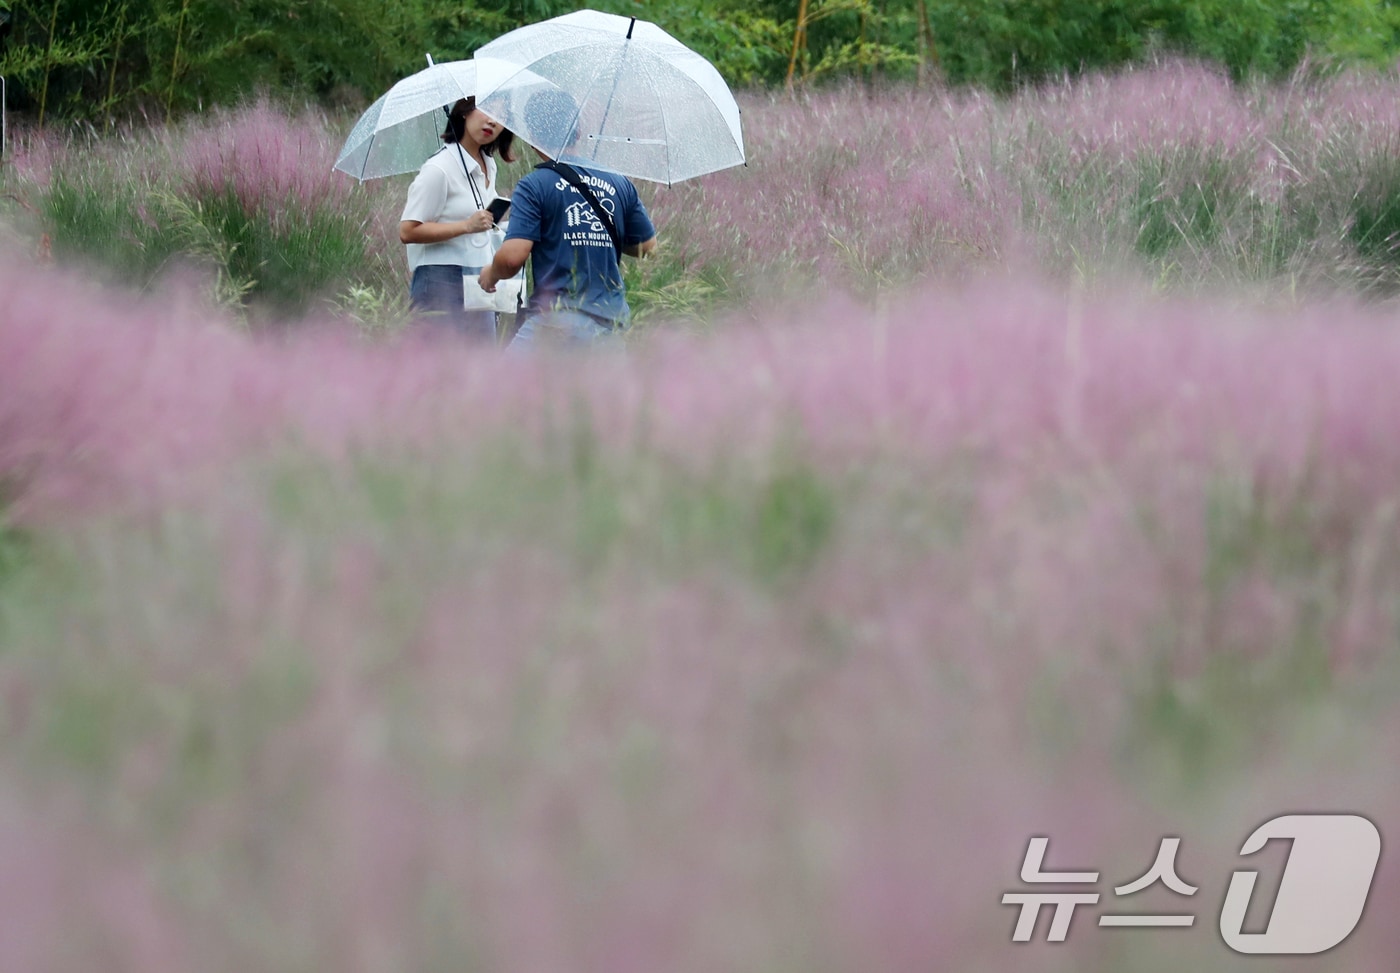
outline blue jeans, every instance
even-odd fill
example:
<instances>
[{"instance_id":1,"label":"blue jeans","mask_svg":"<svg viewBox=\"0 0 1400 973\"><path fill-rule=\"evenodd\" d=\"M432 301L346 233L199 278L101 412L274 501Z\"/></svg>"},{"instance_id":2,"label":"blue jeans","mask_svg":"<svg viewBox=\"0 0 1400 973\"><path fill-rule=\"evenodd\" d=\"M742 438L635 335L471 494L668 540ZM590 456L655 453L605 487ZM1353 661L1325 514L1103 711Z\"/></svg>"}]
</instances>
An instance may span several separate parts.
<instances>
[{"instance_id":1,"label":"blue jeans","mask_svg":"<svg viewBox=\"0 0 1400 973\"><path fill-rule=\"evenodd\" d=\"M580 311L558 309L547 312L528 311L509 346L510 351L555 348L570 350L608 349L622 349L625 344L621 335L627 325L607 321Z\"/></svg>"},{"instance_id":2,"label":"blue jeans","mask_svg":"<svg viewBox=\"0 0 1400 973\"><path fill-rule=\"evenodd\" d=\"M450 332L464 337L494 342L496 337L496 313L489 310L467 310L463 305L462 267L455 265L421 265L415 269L410 287L410 304L422 322L437 331Z\"/></svg>"}]
</instances>

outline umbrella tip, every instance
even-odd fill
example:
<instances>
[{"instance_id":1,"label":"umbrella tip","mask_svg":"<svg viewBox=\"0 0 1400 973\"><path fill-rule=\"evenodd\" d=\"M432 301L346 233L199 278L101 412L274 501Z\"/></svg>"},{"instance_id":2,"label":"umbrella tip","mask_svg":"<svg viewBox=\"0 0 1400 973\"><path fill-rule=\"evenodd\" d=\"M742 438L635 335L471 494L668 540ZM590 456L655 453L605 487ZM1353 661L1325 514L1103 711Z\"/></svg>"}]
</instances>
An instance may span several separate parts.
<instances>
[{"instance_id":1,"label":"umbrella tip","mask_svg":"<svg viewBox=\"0 0 1400 973\"><path fill-rule=\"evenodd\" d=\"M435 66L435 62L431 54L425 52L425 56L429 67Z\"/></svg>"},{"instance_id":2,"label":"umbrella tip","mask_svg":"<svg viewBox=\"0 0 1400 973\"><path fill-rule=\"evenodd\" d=\"M629 26L626 37L629 41L632 37L633 29L635 26L636 21L636 17L632 17Z\"/></svg>"}]
</instances>

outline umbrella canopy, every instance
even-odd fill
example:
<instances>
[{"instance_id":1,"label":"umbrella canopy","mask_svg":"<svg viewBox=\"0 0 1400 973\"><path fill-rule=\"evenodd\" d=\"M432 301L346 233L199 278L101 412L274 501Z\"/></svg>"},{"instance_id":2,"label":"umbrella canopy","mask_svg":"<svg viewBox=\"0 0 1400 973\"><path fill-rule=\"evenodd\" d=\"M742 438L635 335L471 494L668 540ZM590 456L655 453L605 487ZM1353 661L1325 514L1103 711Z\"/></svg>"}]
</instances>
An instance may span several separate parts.
<instances>
[{"instance_id":1,"label":"umbrella canopy","mask_svg":"<svg viewBox=\"0 0 1400 973\"><path fill-rule=\"evenodd\" d=\"M447 121L444 112L460 99L474 95L477 73L476 67L470 59L435 64L396 83L360 116L345 143L334 167L361 180L417 171L425 160L441 148L441 134Z\"/></svg>"},{"instance_id":2,"label":"umbrella canopy","mask_svg":"<svg viewBox=\"0 0 1400 973\"><path fill-rule=\"evenodd\" d=\"M653 24L623 16L584 10L514 30L475 51L477 107L553 159L607 169L624 175L668 184L744 163L739 108L721 75L707 60Z\"/></svg>"}]
</instances>

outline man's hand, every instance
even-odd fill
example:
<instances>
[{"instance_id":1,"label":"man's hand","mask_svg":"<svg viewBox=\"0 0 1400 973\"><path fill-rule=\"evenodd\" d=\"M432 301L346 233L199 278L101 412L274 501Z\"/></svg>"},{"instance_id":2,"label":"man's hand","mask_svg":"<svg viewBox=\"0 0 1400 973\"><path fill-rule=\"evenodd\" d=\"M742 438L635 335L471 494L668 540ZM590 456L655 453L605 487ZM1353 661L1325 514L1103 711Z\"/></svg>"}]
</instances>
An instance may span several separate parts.
<instances>
[{"instance_id":1,"label":"man's hand","mask_svg":"<svg viewBox=\"0 0 1400 973\"><path fill-rule=\"evenodd\" d=\"M654 234L651 238L638 244L624 247L623 253L627 255L639 258L644 258L650 256L657 246L657 238Z\"/></svg>"},{"instance_id":2,"label":"man's hand","mask_svg":"<svg viewBox=\"0 0 1400 973\"><path fill-rule=\"evenodd\" d=\"M529 257L533 247L533 241L521 239L507 239L497 251L491 264L484 268L477 280L483 291L494 294L497 283L501 280L516 275L524 266Z\"/></svg>"}]
</instances>

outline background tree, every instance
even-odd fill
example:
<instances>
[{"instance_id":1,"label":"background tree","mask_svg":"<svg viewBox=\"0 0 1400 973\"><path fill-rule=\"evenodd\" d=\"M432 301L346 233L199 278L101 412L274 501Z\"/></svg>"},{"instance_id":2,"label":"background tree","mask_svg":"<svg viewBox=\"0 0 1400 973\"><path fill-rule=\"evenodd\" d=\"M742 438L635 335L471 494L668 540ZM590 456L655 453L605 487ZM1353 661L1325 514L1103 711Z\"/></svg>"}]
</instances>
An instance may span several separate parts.
<instances>
[{"instance_id":1,"label":"background tree","mask_svg":"<svg viewBox=\"0 0 1400 973\"><path fill-rule=\"evenodd\" d=\"M592 7L653 20L713 61L724 77L735 86L813 83L845 78L944 81L1002 90L1060 75L1109 68L1158 52L1194 56L1222 63L1235 77L1283 75L1303 62L1388 64L1400 49L1400 0L771 0L592 0ZM391 5L372 0L0 0L12 36L0 50L0 72L9 78L11 108L39 119L59 117L102 123L133 116L163 118L244 98L257 86L327 104L364 105L399 78L423 66L426 51L439 60L463 57L505 31L579 8L579 0L402 0Z\"/></svg>"}]
</instances>

